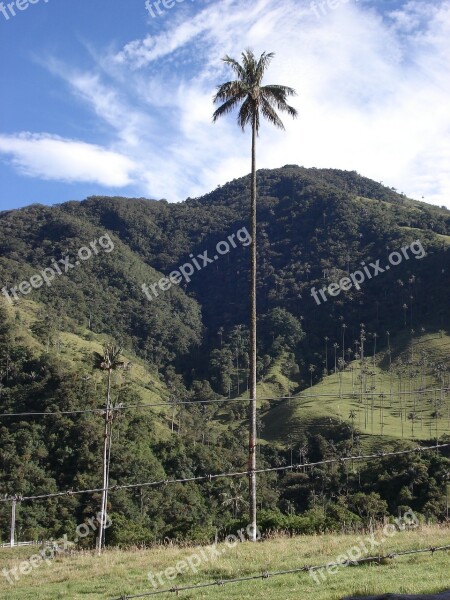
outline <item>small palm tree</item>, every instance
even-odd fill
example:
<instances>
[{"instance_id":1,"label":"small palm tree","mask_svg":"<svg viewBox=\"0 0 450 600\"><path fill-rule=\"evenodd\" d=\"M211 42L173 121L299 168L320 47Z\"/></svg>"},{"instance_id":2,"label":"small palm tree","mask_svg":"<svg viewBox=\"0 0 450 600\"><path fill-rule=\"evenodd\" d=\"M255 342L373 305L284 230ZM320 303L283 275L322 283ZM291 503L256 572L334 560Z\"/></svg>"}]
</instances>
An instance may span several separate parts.
<instances>
[{"instance_id":1,"label":"small palm tree","mask_svg":"<svg viewBox=\"0 0 450 600\"><path fill-rule=\"evenodd\" d=\"M347 326L344 322L342 325L342 359L345 360L345 334L347 327Z\"/></svg>"},{"instance_id":2,"label":"small palm tree","mask_svg":"<svg viewBox=\"0 0 450 600\"><path fill-rule=\"evenodd\" d=\"M307 444L305 443L299 447L299 455L300 463L305 465L308 461L308 456L307 458L309 448Z\"/></svg>"},{"instance_id":3,"label":"small palm tree","mask_svg":"<svg viewBox=\"0 0 450 600\"><path fill-rule=\"evenodd\" d=\"M411 432L413 438L414 436L414 425L417 420L417 414L413 412L410 412L407 419L411 421Z\"/></svg>"},{"instance_id":4,"label":"small palm tree","mask_svg":"<svg viewBox=\"0 0 450 600\"><path fill-rule=\"evenodd\" d=\"M334 364L334 369L335 375L337 372L337 351L339 347L340 346L336 343L333 344L333 345L335 353Z\"/></svg>"},{"instance_id":5,"label":"small palm tree","mask_svg":"<svg viewBox=\"0 0 450 600\"><path fill-rule=\"evenodd\" d=\"M236 519L240 512L240 508L248 506L248 503L245 498L243 494L243 481L239 479L238 484L232 481L230 484L230 491L221 493L222 498L223 496L222 506L228 506L232 508L233 518Z\"/></svg>"},{"instance_id":6,"label":"small palm tree","mask_svg":"<svg viewBox=\"0 0 450 600\"><path fill-rule=\"evenodd\" d=\"M352 448L353 450L354 442L354 428L356 416L355 410L354 412L353 408L350 412L349 417L352 423Z\"/></svg>"},{"instance_id":7,"label":"small palm tree","mask_svg":"<svg viewBox=\"0 0 450 600\"><path fill-rule=\"evenodd\" d=\"M408 306L405 302L402 307L404 312L404 325L405 329L407 325L406 322L406 312L408 308Z\"/></svg>"},{"instance_id":8,"label":"small palm tree","mask_svg":"<svg viewBox=\"0 0 450 600\"><path fill-rule=\"evenodd\" d=\"M260 127L261 115L278 128L284 129L284 125L277 113L277 109L295 118L297 114L297 110L287 104L287 97L297 95L294 89L280 85L270 85L262 86L264 75L274 55L273 53L262 53L258 60L251 49L247 49L242 55L242 63L228 56L223 57L223 62L230 66L237 79L219 85L213 103L220 104L213 116L213 123L239 106L238 123L242 130L249 124L252 129L251 214L251 271L250 294L251 313L250 318L250 403L249 407L250 419L249 444L250 499L250 520L253 530L253 541L256 541L256 393L257 357L256 321L257 317L256 302L256 264L257 260L256 249L256 197L257 193L256 178L256 140Z\"/></svg>"},{"instance_id":9,"label":"small palm tree","mask_svg":"<svg viewBox=\"0 0 450 600\"><path fill-rule=\"evenodd\" d=\"M104 446L103 459L103 489L102 496L101 517L99 526L98 549L98 553L101 554L102 549L104 542L104 525L106 520L107 504L109 481L109 474L111 447L111 428L112 424L111 401L111 386L112 372L125 364L120 359L122 348L116 345L108 343L103 347L103 354L94 352L94 368L107 372L107 397L105 415Z\"/></svg>"}]
</instances>

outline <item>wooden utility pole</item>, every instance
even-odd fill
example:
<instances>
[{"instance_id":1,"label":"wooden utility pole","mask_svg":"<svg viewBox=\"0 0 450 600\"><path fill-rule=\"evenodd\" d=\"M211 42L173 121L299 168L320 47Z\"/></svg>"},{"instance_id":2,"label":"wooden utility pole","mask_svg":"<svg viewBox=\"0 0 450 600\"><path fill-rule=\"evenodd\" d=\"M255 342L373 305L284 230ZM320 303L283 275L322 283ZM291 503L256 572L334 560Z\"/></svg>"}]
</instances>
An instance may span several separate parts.
<instances>
[{"instance_id":1,"label":"wooden utility pole","mask_svg":"<svg viewBox=\"0 0 450 600\"><path fill-rule=\"evenodd\" d=\"M104 544L104 537L107 509L109 480L111 442L111 428L112 416L111 393L111 383L112 371L124 365L120 360L121 347L111 344L106 344L103 350L103 354L94 353L95 363L95 367L107 373L107 395L105 415L103 450L103 477L102 496L101 513L99 527L99 533L97 543L97 550L100 555Z\"/></svg>"},{"instance_id":2,"label":"wooden utility pole","mask_svg":"<svg viewBox=\"0 0 450 600\"><path fill-rule=\"evenodd\" d=\"M15 539L16 517L16 508L17 500L14 498L12 501L11 521L10 538L10 546L13 547L15 546Z\"/></svg>"},{"instance_id":3,"label":"wooden utility pole","mask_svg":"<svg viewBox=\"0 0 450 600\"><path fill-rule=\"evenodd\" d=\"M109 480L109 465L110 433L110 407L111 403L110 399L111 393L111 375L112 371L111 367L108 371L107 394L107 402L105 414L104 440L103 459L103 486L101 512L101 516L99 526L98 544L97 545L99 555L101 554L104 543L104 526L106 521L107 503Z\"/></svg>"}]
</instances>

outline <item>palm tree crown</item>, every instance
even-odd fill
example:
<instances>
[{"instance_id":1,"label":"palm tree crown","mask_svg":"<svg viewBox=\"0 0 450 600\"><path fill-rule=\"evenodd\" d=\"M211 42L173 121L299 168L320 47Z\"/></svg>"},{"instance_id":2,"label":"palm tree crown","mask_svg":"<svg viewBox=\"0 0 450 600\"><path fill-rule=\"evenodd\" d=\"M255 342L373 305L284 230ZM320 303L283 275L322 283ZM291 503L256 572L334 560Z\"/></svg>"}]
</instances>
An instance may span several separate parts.
<instances>
[{"instance_id":1,"label":"palm tree crown","mask_svg":"<svg viewBox=\"0 0 450 600\"><path fill-rule=\"evenodd\" d=\"M121 347L110 343L106 343L103 348L103 354L94 352L94 368L107 371L115 370L125 364L120 360L120 356L122 351Z\"/></svg>"},{"instance_id":2,"label":"palm tree crown","mask_svg":"<svg viewBox=\"0 0 450 600\"><path fill-rule=\"evenodd\" d=\"M213 103L224 103L214 112L213 119L214 123L222 116L228 114L241 103L238 115L238 124L244 130L246 125L254 123L257 134L260 128L260 116L261 112L267 120L280 129L285 128L275 109L285 112L295 118L298 114L296 109L286 103L287 97L296 95L295 90L289 87L280 85L261 85L265 72L275 53L262 53L258 61L252 51L248 49L242 53L242 64L227 55L222 60L231 67L237 76L236 80L227 82L219 86Z\"/></svg>"}]
</instances>

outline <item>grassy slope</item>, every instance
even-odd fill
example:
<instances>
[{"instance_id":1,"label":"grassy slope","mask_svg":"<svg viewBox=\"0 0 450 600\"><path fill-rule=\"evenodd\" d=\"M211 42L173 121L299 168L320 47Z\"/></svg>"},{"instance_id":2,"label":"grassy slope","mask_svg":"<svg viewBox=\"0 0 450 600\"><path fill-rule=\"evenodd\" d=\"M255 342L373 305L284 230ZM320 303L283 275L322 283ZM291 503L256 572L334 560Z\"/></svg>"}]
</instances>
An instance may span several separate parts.
<instances>
[{"instance_id":1,"label":"grassy slope","mask_svg":"<svg viewBox=\"0 0 450 600\"><path fill-rule=\"evenodd\" d=\"M92 369L94 351L101 353L103 344L108 341L107 336L93 333L74 324L75 333L63 331L60 336L60 355L63 360L80 371L88 372L99 381L103 374ZM117 371L114 375L117 379L117 383L127 382L128 386L137 394L141 402L147 404L162 404L168 399L168 392L164 384L156 374L149 372L141 360L124 352L125 362L132 362L131 368L125 372ZM40 342L32 333L30 329L37 320L41 306L37 303L24 298L13 307L5 303L11 316L16 318L14 329L16 338L29 348L38 356L46 351L45 345ZM161 419L169 424L169 410L162 406L144 410L150 410L160 415ZM156 423L161 439L170 438L169 426L164 426L160 419ZM104 398L99 398L100 404L104 402Z\"/></svg>"},{"instance_id":2,"label":"grassy slope","mask_svg":"<svg viewBox=\"0 0 450 600\"><path fill-rule=\"evenodd\" d=\"M109 550L100 558L90 553L61 556L48 565L43 564L12 586L0 574L0 597L10 600L55 600L66 598L73 600L106 600L119 597L124 594L137 594L153 590L146 576L147 572L158 573L197 553L197 548L160 547L143 551ZM401 557L383 565L369 564L358 567L343 568L318 586L307 573L295 574L254 581L179 593L184 598L213 598L219 600L241 600L257 598L268 600L282 600L305 597L311 600L336 600L345 596L385 592L424 593L438 592L450 587L448 567L449 555L446 551L433 554L423 554ZM218 546L221 556L213 562L202 561L197 574L185 573L164 587L191 585L229 578L253 575L268 571L284 570L305 565L319 565L336 560L338 556L360 543L364 536L346 535L326 535L279 538L254 545L247 542L230 549L222 544ZM450 544L450 528L423 527L419 530L398 533L380 546L380 554ZM37 551L29 548L0 550L0 566L9 570ZM379 531L374 537L378 542L383 538ZM171 594L159 596L170 598Z\"/></svg>"},{"instance_id":3,"label":"grassy slope","mask_svg":"<svg viewBox=\"0 0 450 600\"><path fill-rule=\"evenodd\" d=\"M437 431L439 437L450 433L449 402L448 396L440 419L433 418L435 394L420 395L416 397L398 394L399 383L397 373L390 377L388 357L380 352L374 360L368 357L368 363L375 376L371 384L375 386L372 411L372 397L360 404L358 376L360 364L355 361L348 365L342 376L333 373L311 388L303 391L292 399L272 402L262 401L264 428L262 436L264 440L285 443L288 435L292 435L294 439L307 429L311 430L318 429L325 419L333 418L350 423L350 410L355 412L355 428L362 435L362 447L368 451L377 447L382 440L384 446L398 439L435 439ZM412 346L410 336L399 336L391 341L393 363L400 358L405 362L412 358L416 361L424 349L432 360L445 361L450 349L450 335L436 332L416 337ZM106 337L75 326L76 333L61 332L60 355L74 366L90 371L93 352L100 352ZM127 382L138 395L143 403L164 403L168 397L168 392L156 374L150 373L137 357L126 356L133 363L131 370L125 374L117 374L119 378L126 377ZM24 298L14 309L7 307L16 314L16 335L38 355L46 349L29 330L39 314L39 304ZM295 384L282 374L279 363L274 363L263 381L258 384L258 397L269 398L286 396L295 389ZM160 416L158 422L161 438L169 437L170 408L156 407L151 409ZM411 388L419 387L422 383L428 387L438 386L431 370L425 369L423 382L420 375ZM408 415L415 410L419 418L414 425L414 436ZM410 379L404 374L402 386L404 392L410 392ZM218 414L227 421L227 410L225 406ZM101 378L101 373L93 373L94 377ZM380 396L383 392L384 396L382 407ZM244 393L240 398L245 399L249 395Z\"/></svg>"},{"instance_id":4,"label":"grassy slope","mask_svg":"<svg viewBox=\"0 0 450 600\"><path fill-rule=\"evenodd\" d=\"M342 383L340 373L330 375L311 388L304 390L291 400L283 400L268 410L264 417L265 426L263 438L285 444L288 435L292 435L294 439L307 429L318 429L324 419L333 418L351 424L349 417L351 410L355 413L355 429L361 434L363 448L367 450L375 448L382 440L384 445L396 439L435 439L437 430L439 437L450 434L450 400L447 394L441 417L436 419L432 416L435 406L435 394L399 394L399 378L396 372L390 377L388 356L381 353L376 355L374 364L372 357L367 359L371 372L376 373L368 385L374 385L372 410L372 393L368 393L361 404L360 399L358 377L360 366L358 361L351 362L342 374ZM436 332L415 338L412 345L410 339L400 336L392 341L392 361L401 358L404 363L412 357L415 362L423 349L435 360L445 361L450 349L450 336ZM412 382L407 373L402 376L402 391L408 393L422 386L429 388L439 386L430 368L425 367L423 380L421 374ZM408 417L415 409L417 416L413 433L412 422Z\"/></svg>"}]
</instances>

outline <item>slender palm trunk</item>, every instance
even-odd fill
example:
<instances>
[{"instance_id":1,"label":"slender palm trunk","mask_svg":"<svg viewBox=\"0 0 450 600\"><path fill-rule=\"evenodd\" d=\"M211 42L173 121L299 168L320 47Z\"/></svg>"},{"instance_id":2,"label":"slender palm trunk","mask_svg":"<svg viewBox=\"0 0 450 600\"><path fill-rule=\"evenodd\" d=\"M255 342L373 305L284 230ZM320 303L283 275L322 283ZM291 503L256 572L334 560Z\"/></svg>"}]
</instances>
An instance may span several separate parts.
<instances>
[{"instance_id":1,"label":"slender palm trunk","mask_svg":"<svg viewBox=\"0 0 450 600\"><path fill-rule=\"evenodd\" d=\"M101 510L101 516L99 526L99 532L97 546L98 554L101 554L103 543L103 538L104 526L106 519L106 505L107 497L108 477L108 465L109 443L109 422L110 402L111 380L111 370L108 370L107 398L107 402L105 416L104 441L103 462L103 486Z\"/></svg>"},{"instance_id":2,"label":"slender palm trunk","mask_svg":"<svg viewBox=\"0 0 450 600\"><path fill-rule=\"evenodd\" d=\"M257 274L256 269L257 256L256 251L256 225L257 223L256 212L256 120L254 116L252 126L252 164L251 187L251 235L252 239L251 248L251 269L250 300L251 304L250 319L250 392L249 414L250 418L249 439L249 465L250 509L250 523L252 527L252 541L256 541L257 523L256 469L256 444L257 434L256 411L256 376L257 342L256 320L257 316L256 297L256 278Z\"/></svg>"}]
</instances>

